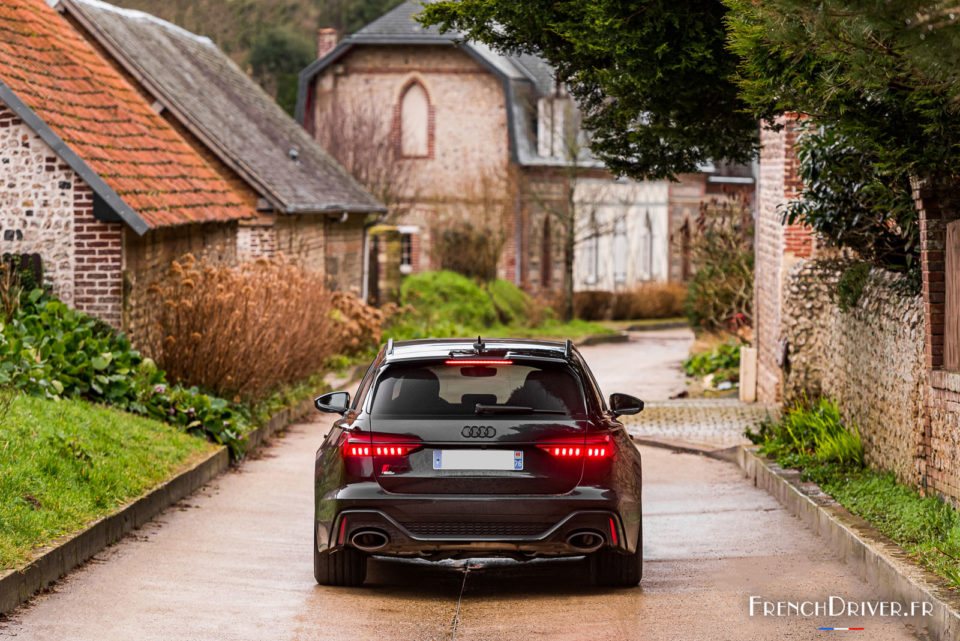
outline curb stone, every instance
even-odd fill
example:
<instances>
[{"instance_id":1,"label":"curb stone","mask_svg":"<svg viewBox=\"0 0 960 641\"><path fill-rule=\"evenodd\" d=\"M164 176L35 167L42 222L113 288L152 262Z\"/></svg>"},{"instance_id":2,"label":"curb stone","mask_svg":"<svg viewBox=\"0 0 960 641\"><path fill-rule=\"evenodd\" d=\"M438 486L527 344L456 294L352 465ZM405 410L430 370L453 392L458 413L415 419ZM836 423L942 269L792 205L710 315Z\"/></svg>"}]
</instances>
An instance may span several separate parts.
<instances>
[{"instance_id":1,"label":"curb stone","mask_svg":"<svg viewBox=\"0 0 960 641\"><path fill-rule=\"evenodd\" d=\"M191 494L231 467L228 447L221 446L203 459L112 514L98 519L77 533L62 537L24 567L0 571L0 615L7 614L108 546L118 541L130 532L141 527L163 511ZM262 426L247 433L247 453L257 449L276 432L301 419L313 408L313 399L306 399L295 407L281 410Z\"/></svg>"},{"instance_id":2,"label":"curb stone","mask_svg":"<svg viewBox=\"0 0 960 641\"><path fill-rule=\"evenodd\" d=\"M0 614L6 614L31 598L37 592L60 578L133 530L142 526L168 507L184 498L229 468L230 460L228 449L222 446L196 464L165 482L145 495L128 504L119 511L95 521L78 533L60 538L61 543L54 543L25 567L3 571L0 575Z\"/></svg>"},{"instance_id":3,"label":"curb stone","mask_svg":"<svg viewBox=\"0 0 960 641\"><path fill-rule=\"evenodd\" d=\"M735 461L757 488L765 489L808 527L823 538L831 549L840 555L864 580L877 587L885 597L903 602L930 602L934 613L923 621L931 639L954 641L960 638L960 595L949 588L945 580L916 565L902 548L880 533L865 520L852 514L814 484L801 482L799 471L785 470L774 463L759 456L747 447L738 446Z\"/></svg>"},{"instance_id":4,"label":"curb stone","mask_svg":"<svg viewBox=\"0 0 960 641\"><path fill-rule=\"evenodd\" d=\"M635 332L652 331L656 331L672 329L679 329L691 327L689 323L685 321L664 321L666 322L632 325L626 328L626 331Z\"/></svg>"},{"instance_id":5,"label":"curb stone","mask_svg":"<svg viewBox=\"0 0 960 641\"><path fill-rule=\"evenodd\" d=\"M625 332L619 332L615 334L596 334L587 336L575 343L579 346L586 346L610 343L624 343L629 342L629 335Z\"/></svg>"}]
</instances>

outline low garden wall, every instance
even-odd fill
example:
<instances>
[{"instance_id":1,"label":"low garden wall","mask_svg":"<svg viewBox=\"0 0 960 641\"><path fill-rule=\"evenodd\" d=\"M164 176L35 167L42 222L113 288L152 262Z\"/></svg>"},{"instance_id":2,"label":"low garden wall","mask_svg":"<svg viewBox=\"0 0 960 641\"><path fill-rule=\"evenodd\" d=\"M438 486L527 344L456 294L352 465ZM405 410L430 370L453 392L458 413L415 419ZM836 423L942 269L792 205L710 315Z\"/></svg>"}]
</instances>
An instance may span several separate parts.
<instances>
[{"instance_id":1,"label":"low garden wall","mask_svg":"<svg viewBox=\"0 0 960 641\"><path fill-rule=\"evenodd\" d=\"M925 323L921 296L906 295L898 284L899 276L873 269L867 274L860 297L842 309L837 293L839 280L850 263L830 261L806 261L794 265L785 276L780 336L787 341L787 357L784 366L783 399L789 404L806 394L810 396L827 395L836 400L846 421L859 427L868 463L875 468L893 471L900 481L917 487L923 474L922 442L925 398L929 382L924 360Z\"/></svg>"}]
</instances>

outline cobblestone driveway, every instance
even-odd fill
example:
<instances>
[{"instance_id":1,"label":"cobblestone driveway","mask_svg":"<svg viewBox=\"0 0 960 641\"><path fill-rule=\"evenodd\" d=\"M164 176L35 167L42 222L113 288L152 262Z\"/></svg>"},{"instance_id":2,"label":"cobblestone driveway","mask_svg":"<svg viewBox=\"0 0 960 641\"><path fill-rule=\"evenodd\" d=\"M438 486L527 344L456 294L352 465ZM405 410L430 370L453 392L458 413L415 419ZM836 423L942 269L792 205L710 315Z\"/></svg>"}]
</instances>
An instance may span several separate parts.
<instances>
[{"instance_id":1,"label":"cobblestone driveway","mask_svg":"<svg viewBox=\"0 0 960 641\"><path fill-rule=\"evenodd\" d=\"M653 401L647 403L643 412L635 417L622 417L630 434L636 437L648 438L713 449L720 449L749 442L743 435L745 429L754 427L770 414L776 412L776 408L755 404L746 404L734 399L681 399L679 400Z\"/></svg>"}]
</instances>

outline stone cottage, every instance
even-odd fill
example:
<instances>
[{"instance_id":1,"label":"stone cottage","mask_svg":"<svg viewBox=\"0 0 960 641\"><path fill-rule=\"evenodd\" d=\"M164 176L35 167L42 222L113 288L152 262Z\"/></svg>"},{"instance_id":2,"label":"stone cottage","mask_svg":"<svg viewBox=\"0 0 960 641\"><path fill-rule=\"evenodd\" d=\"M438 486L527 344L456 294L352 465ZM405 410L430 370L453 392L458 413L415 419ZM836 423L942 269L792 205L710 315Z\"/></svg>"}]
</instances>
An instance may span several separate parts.
<instances>
[{"instance_id":1,"label":"stone cottage","mask_svg":"<svg viewBox=\"0 0 960 641\"><path fill-rule=\"evenodd\" d=\"M423 27L413 19L421 4L407 1L342 41L329 28L320 30L318 59L301 73L297 115L307 130L322 140L329 125L360 113L380 123L379 133L391 141L388 161L409 167L409 178L397 195L400 214L392 221L400 235L399 269L410 273L438 267L426 249L432 245L431 235L450 218L486 224L492 213L503 226L506 242L498 272L533 293L558 289L563 281L563 260L556 217L546 212L566 207L566 191L573 188L578 214L578 242L574 268L576 289L628 289L642 282L680 279L684 271L679 234L685 220L695 219L702 199L725 177L716 172L682 177L679 182L616 180L586 151L584 132L578 132L576 107L545 61L531 55L504 55L476 42L459 42L457 34ZM735 176L734 183L745 182L752 192L752 176Z\"/></svg>"},{"instance_id":2,"label":"stone cottage","mask_svg":"<svg viewBox=\"0 0 960 641\"><path fill-rule=\"evenodd\" d=\"M201 250L228 261L236 256L237 223L255 216L255 210L136 91L110 64L43 0L6 0L0 7L0 193L0 230L3 254L39 255L46 279L60 299L117 327L136 328L142 306L135 303L143 289L130 287L127 270L159 270L155 255Z\"/></svg>"},{"instance_id":3,"label":"stone cottage","mask_svg":"<svg viewBox=\"0 0 960 641\"><path fill-rule=\"evenodd\" d=\"M236 246L237 259L244 260L280 252L306 268L327 275L330 287L366 294L365 260L368 227L377 222L384 211L381 205L348 174L324 150L257 85L209 40L142 12L123 9L95 0L50 0L53 5L98 52L135 88L145 102L188 142L241 198L244 206L257 212L255 217L238 223Z\"/></svg>"}]
</instances>

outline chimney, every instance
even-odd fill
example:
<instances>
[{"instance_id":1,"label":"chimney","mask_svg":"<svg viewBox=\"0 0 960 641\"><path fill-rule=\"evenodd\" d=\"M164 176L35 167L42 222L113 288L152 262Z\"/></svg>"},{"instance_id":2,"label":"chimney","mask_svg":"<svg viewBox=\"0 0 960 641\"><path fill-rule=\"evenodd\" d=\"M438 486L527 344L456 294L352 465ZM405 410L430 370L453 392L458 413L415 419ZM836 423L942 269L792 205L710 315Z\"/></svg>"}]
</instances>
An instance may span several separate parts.
<instances>
[{"instance_id":1,"label":"chimney","mask_svg":"<svg viewBox=\"0 0 960 641\"><path fill-rule=\"evenodd\" d=\"M318 51L318 58L322 58L336 47L338 39L337 31L333 28L320 28L317 33Z\"/></svg>"}]
</instances>

